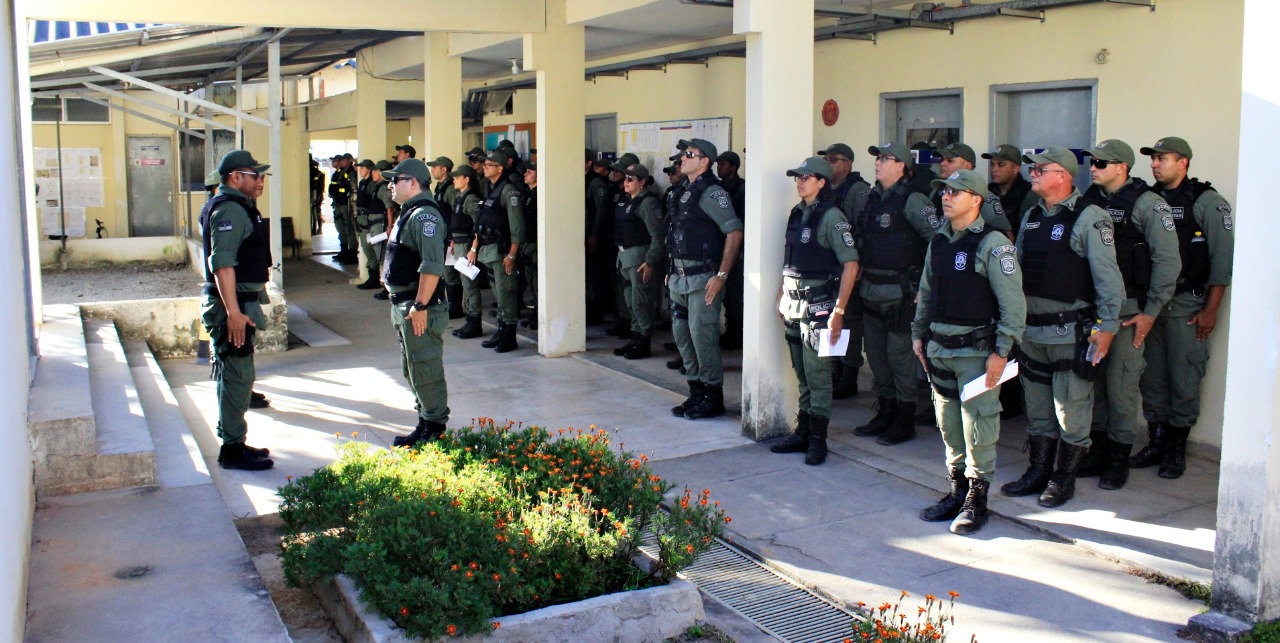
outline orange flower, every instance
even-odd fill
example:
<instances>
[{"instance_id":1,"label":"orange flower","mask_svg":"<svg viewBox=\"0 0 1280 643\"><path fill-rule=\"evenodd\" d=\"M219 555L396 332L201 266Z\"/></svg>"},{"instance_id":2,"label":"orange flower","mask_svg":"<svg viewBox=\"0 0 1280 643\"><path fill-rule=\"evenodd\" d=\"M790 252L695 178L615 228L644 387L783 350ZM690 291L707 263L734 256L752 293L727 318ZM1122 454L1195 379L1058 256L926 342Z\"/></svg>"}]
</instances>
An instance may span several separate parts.
<instances>
[{"instance_id":1,"label":"orange flower","mask_svg":"<svg viewBox=\"0 0 1280 643\"><path fill-rule=\"evenodd\" d=\"M935 596L930 594L926 594L925 597L927 602L932 602L936 600Z\"/></svg>"},{"instance_id":2,"label":"orange flower","mask_svg":"<svg viewBox=\"0 0 1280 643\"><path fill-rule=\"evenodd\" d=\"M725 516L724 519L725 523L727 524L731 522L732 518L728 516Z\"/></svg>"},{"instance_id":3,"label":"orange flower","mask_svg":"<svg viewBox=\"0 0 1280 643\"><path fill-rule=\"evenodd\" d=\"M958 592L954 591L949 591L948 593L951 598L957 598L961 595Z\"/></svg>"},{"instance_id":4,"label":"orange flower","mask_svg":"<svg viewBox=\"0 0 1280 643\"><path fill-rule=\"evenodd\" d=\"M401 616L407 616L409 613L409 609L406 607L401 607L400 612Z\"/></svg>"},{"instance_id":5,"label":"orange flower","mask_svg":"<svg viewBox=\"0 0 1280 643\"><path fill-rule=\"evenodd\" d=\"M494 581L496 582L500 582L501 578L501 574L494 573L492 576Z\"/></svg>"},{"instance_id":6,"label":"orange flower","mask_svg":"<svg viewBox=\"0 0 1280 643\"><path fill-rule=\"evenodd\" d=\"M452 564L451 567L451 571L455 571L455 572L459 570L459 565L457 564Z\"/></svg>"},{"instance_id":7,"label":"orange flower","mask_svg":"<svg viewBox=\"0 0 1280 643\"><path fill-rule=\"evenodd\" d=\"M693 545L689 544L690 545L686 545L686 551L689 553L693 553L695 549Z\"/></svg>"},{"instance_id":8,"label":"orange flower","mask_svg":"<svg viewBox=\"0 0 1280 643\"><path fill-rule=\"evenodd\" d=\"M446 628L446 632L447 632L449 636L455 636L457 631L456 626L452 624L448 624Z\"/></svg>"},{"instance_id":9,"label":"orange flower","mask_svg":"<svg viewBox=\"0 0 1280 643\"><path fill-rule=\"evenodd\" d=\"M473 572L469 571L466 572L466 577L469 578L473 578L474 576Z\"/></svg>"},{"instance_id":10,"label":"orange flower","mask_svg":"<svg viewBox=\"0 0 1280 643\"><path fill-rule=\"evenodd\" d=\"M492 628L496 630L500 628L501 624L500 622L496 621L495 620L492 624Z\"/></svg>"}]
</instances>

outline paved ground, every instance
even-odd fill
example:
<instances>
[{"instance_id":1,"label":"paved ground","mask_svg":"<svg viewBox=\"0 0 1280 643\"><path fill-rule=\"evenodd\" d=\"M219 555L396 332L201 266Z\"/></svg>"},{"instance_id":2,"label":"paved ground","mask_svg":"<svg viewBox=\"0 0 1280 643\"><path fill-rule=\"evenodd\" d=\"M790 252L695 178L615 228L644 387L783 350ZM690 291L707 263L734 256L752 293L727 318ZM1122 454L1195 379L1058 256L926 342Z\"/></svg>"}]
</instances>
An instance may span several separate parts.
<instances>
[{"instance_id":1,"label":"paved ground","mask_svg":"<svg viewBox=\"0 0 1280 643\"><path fill-rule=\"evenodd\" d=\"M619 343L591 326L590 354L546 360L524 339L519 350L503 356L481 348L478 340L445 339L453 428L482 416L538 423L552 428L593 424L613 430L626 449L649 454L659 472L683 485L711 488L733 517L732 539L827 592L848 602L880 603L906 590L916 596L960 591L956 632L975 632L982 641L1071 640L1173 640L1177 629L1204 606L1129 574L1113 555L1145 560L1161 568L1207 575L1211 559L1215 466L1195 460L1186 479L1164 486L1151 472L1135 472L1134 483L1122 492L1103 492L1083 481L1079 497L1057 512L1047 512L1031 503L995 497L993 507L1013 519L997 518L975 538L949 535L944 524L921 523L914 514L938 495L929 486L941 488L941 440L928 429L913 443L889 449L852 436L850 429L868 416L866 394L842 404L833 427L833 456L826 466L804 467L799 456L779 456L742 436L735 418L696 422L671 417L666 409L682 400L683 378L660 365L663 358L628 363L607 351ZM258 357L259 389L272 399L272 408L250 414L250 443L271 448L278 468L266 473L225 472L211 465L212 475L234 516L272 513L279 502L274 490L289 476L303 475L331 460L335 431L383 446L414 423L411 397L402 381L386 305L347 285L345 275L316 261L286 263L288 299L320 323L352 341L350 346L308 348ZM212 453L213 389L205 368L181 360L161 364L207 455ZM1021 426L1006 425L1000 482L1020 474ZM1090 548L1065 544L1064 538L1093 538Z\"/></svg>"}]
</instances>

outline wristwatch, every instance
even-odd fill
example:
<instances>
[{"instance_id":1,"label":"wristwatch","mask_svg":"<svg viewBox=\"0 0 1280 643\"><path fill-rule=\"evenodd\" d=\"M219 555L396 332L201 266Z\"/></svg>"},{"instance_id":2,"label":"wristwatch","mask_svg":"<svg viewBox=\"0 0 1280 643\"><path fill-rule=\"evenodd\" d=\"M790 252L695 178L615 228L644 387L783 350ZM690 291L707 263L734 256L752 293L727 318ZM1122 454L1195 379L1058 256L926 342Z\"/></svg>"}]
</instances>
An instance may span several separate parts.
<instances>
[{"instance_id":1,"label":"wristwatch","mask_svg":"<svg viewBox=\"0 0 1280 643\"><path fill-rule=\"evenodd\" d=\"M420 301L414 300L412 308L416 311L424 311L428 309L428 304Z\"/></svg>"},{"instance_id":2,"label":"wristwatch","mask_svg":"<svg viewBox=\"0 0 1280 643\"><path fill-rule=\"evenodd\" d=\"M513 261L517 258L513 255L508 255L506 258Z\"/></svg>"},{"instance_id":3,"label":"wristwatch","mask_svg":"<svg viewBox=\"0 0 1280 643\"><path fill-rule=\"evenodd\" d=\"M845 313L845 309L840 307L834 307L833 309L833 313L836 314L844 315Z\"/></svg>"},{"instance_id":4,"label":"wristwatch","mask_svg":"<svg viewBox=\"0 0 1280 643\"><path fill-rule=\"evenodd\" d=\"M721 280L727 280L727 278L729 274L728 272L717 272L716 274L715 272L715 277Z\"/></svg>"}]
</instances>

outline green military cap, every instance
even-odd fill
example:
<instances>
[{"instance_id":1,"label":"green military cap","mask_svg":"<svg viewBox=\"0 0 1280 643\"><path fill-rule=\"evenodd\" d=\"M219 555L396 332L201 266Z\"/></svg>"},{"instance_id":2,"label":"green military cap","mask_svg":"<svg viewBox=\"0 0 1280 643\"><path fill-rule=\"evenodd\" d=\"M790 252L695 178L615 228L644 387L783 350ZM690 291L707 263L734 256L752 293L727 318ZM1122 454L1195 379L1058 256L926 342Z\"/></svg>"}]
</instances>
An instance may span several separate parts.
<instances>
[{"instance_id":1,"label":"green military cap","mask_svg":"<svg viewBox=\"0 0 1280 643\"><path fill-rule=\"evenodd\" d=\"M1126 143L1118 139L1109 139L1100 142L1095 146L1081 153L1086 156L1091 156L1098 159L1124 163L1131 167L1135 164L1135 156L1131 147Z\"/></svg>"},{"instance_id":2,"label":"green military cap","mask_svg":"<svg viewBox=\"0 0 1280 643\"><path fill-rule=\"evenodd\" d=\"M1041 153L1022 155L1022 163L1031 165L1051 163L1060 165L1065 170L1074 177L1079 168L1079 162L1074 152L1065 147L1055 146L1044 149Z\"/></svg>"},{"instance_id":3,"label":"green military cap","mask_svg":"<svg viewBox=\"0 0 1280 643\"><path fill-rule=\"evenodd\" d=\"M629 165L621 171L628 176L634 176L646 182L650 177L650 174L648 170L643 164L638 163L634 163Z\"/></svg>"},{"instance_id":4,"label":"green military cap","mask_svg":"<svg viewBox=\"0 0 1280 643\"><path fill-rule=\"evenodd\" d=\"M380 160L376 163L375 167L378 171L382 172L386 172L392 169L392 165L389 161L385 160Z\"/></svg>"},{"instance_id":5,"label":"green military cap","mask_svg":"<svg viewBox=\"0 0 1280 643\"><path fill-rule=\"evenodd\" d=\"M846 144L842 143L833 143L824 150L817 151L817 154L821 156L830 155L840 155L852 161L855 157L852 148Z\"/></svg>"},{"instance_id":6,"label":"green military cap","mask_svg":"<svg viewBox=\"0 0 1280 643\"><path fill-rule=\"evenodd\" d=\"M628 166L639 163L639 158L633 153L628 152L620 156L614 165L620 166L619 171L623 170Z\"/></svg>"},{"instance_id":7,"label":"green military cap","mask_svg":"<svg viewBox=\"0 0 1280 643\"><path fill-rule=\"evenodd\" d=\"M741 167L741 159L737 153L731 151L727 151L722 153L715 159L717 163L722 161L727 162L736 167Z\"/></svg>"},{"instance_id":8,"label":"green military cap","mask_svg":"<svg viewBox=\"0 0 1280 643\"><path fill-rule=\"evenodd\" d=\"M222 180L222 176L216 169L205 176L204 185L207 189L213 187L220 185Z\"/></svg>"},{"instance_id":9,"label":"green military cap","mask_svg":"<svg viewBox=\"0 0 1280 643\"><path fill-rule=\"evenodd\" d=\"M1192 151L1190 146L1187 141L1181 138L1171 136L1160 139L1152 147L1143 147L1139 150L1143 156L1152 156L1159 153L1167 153L1172 152L1189 159L1192 157Z\"/></svg>"},{"instance_id":10,"label":"green military cap","mask_svg":"<svg viewBox=\"0 0 1280 643\"><path fill-rule=\"evenodd\" d=\"M225 154L219 162L218 169L218 173L223 176L227 175L236 170L247 169L260 173L263 172L271 166L258 163L247 150L234 150Z\"/></svg>"},{"instance_id":11,"label":"green military cap","mask_svg":"<svg viewBox=\"0 0 1280 643\"><path fill-rule=\"evenodd\" d=\"M709 141L695 138L688 141L688 146L697 149L710 159L714 159L718 157L718 151L715 145Z\"/></svg>"},{"instance_id":12,"label":"green military cap","mask_svg":"<svg viewBox=\"0 0 1280 643\"><path fill-rule=\"evenodd\" d=\"M412 157L416 157L416 149L412 145L407 144L403 145L399 145L395 146L395 151L404 151L408 153Z\"/></svg>"},{"instance_id":13,"label":"green military cap","mask_svg":"<svg viewBox=\"0 0 1280 643\"><path fill-rule=\"evenodd\" d=\"M506 149L516 150L514 143L508 139L502 139L499 143L496 149L501 149L508 148Z\"/></svg>"},{"instance_id":14,"label":"green military cap","mask_svg":"<svg viewBox=\"0 0 1280 643\"><path fill-rule=\"evenodd\" d=\"M350 160L354 160L353 154L349 153L344 153L342 156L343 159Z\"/></svg>"},{"instance_id":15,"label":"green military cap","mask_svg":"<svg viewBox=\"0 0 1280 643\"><path fill-rule=\"evenodd\" d=\"M829 180L833 174L832 168L829 162L819 156L815 156L807 159L798 167L787 171L786 175L790 177L812 176L816 175Z\"/></svg>"},{"instance_id":16,"label":"green military cap","mask_svg":"<svg viewBox=\"0 0 1280 643\"><path fill-rule=\"evenodd\" d=\"M945 179L936 179L931 181L931 187L938 188L945 186L960 190L976 193L985 199L990 193L985 179L973 170L963 169L953 173Z\"/></svg>"},{"instance_id":17,"label":"green military cap","mask_svg":"<svg viewBox=\"0 0 1280 643\"><path fill-rule=\"evenodd\" d=\"M340 154L329 157L331 162L340 160L344 157Z\"/></svg>"},{"instance_id":18,"label":"green military cap","mask_svg":"<svg viewBox=\"0 0 1280 643\"><path fill-rule=\"evenodd\" d=\"M674 164L669 166L664 167L662 171L669 175L679 173L680 169L678 164Z\"/></svg>"},{"instance_id":19,"label":"green military cap","mask_svg":"<svg viewBox=\"0 0 1280 643\"><path fill-rule=\"evenodd\" d=\"M430 174L425 164L420 159L410 158L401 162L395 167L393 171L387 171L383 173L389 180L393 180L402 175L410 176L422 182L430 182Z\"/></svg>"},{"instance_id":20,"label":"green military cap","mask_svg":"<svg viewBox=\"0 0 1280 643\"><path fill-rule=\"evenodd\" d=\"M945 159L960 157L972 164L976 164L976 156L974 150L968 145L961 143L951 143L938 152Z\"/></svg>"},{"instance_id":21,"label":"green military cap","mask_svg":"<svg viewBox=\"0 0 1280 643\"><path fill-rule=\"evenodd\" d=\"M485 158L489 161L501 165L505 167L508 160L508 155L503 151L495 150L488 153L488 154Z\"/></svg>"},{"instance_id":22,"label":"green military cap","mask_svg":"<svg viewBox=\"0 0 1280 643\"><path fill-rule=\"evenodd\" d=\"M435 166L444 166L448 171L452 171L454 167L453 161L449 158L445 156L439 156L435 160L427 162L426 165L430 167Z\"/></svg>"},{"instance_id":23,"label":"green military cap","mask_svg":"<svg viewBox=\"0 0 1280 643\"><path fill-rule=\"evenodd\" d=\"M914 158L910 151L905 146L900 143L894 143L890 142L877 146L869 146L868 153L876 157L883 155L887 155L904 163L908 169L914 167Z\"/></svg>"},{"instance_id":24,"label":"green military cap","mask_svg":"<svg viewBox=\"0 0 1280 643\"><path fill-rule=\"evenodd\" d=\"M683 151L687 149L689 145L689 141L683 139L679 139L677 143L677 150Z\"/></svg>"},{"instance_id":25,"label":"green military cap","mask_svg":"<svg viewBox=\"0 0 1280 643\"><path fill-rule=\"evenodd\" d=\"M525 172L531 171L536 172L537 168L536 162L530 162L525 164Z\"/></svg>"},{"instance_id":26,"label":"green military cap","mask_svg":"<svg viewBox=\"0 0 1280 643\"><path fill-rule=\"evenodd\" d=\"M466 154L470 158L475 158L477 157L482 158L485 156L485 152L482 148L478 147L474 147Z\"/></svg>"},{"instance_id":27,"label":"green military cap","mask_svg":"<svg viewBox=\"0 0 1280 643\"><path fill-rule=\"evenodd\" d=\"M471 166L467 165L462 165L450 173L449 176L454 178L461 177L468 177L474 181L478 179L477 174Z\"/></svg>"},{"instance_id":28,"label":"green military cap","mask_svg":"<svg viewBox=\"0 0 1280 643\"><path fill-rule=\"evenodd\" d=\"M1001 144L990 152L981 154L981 158L989 160L1006 160L1015 163L1022 163L1022 155L1020 150L1014 146L1009 144Z\"/></svg>"},{"instance_id":29,"label":"green military cap","mask_svg":"<svg viewBox=\"0 0 1280 643\"><path fill-rule=\"evenodd\" d=\"M370 169L374 169L376 166L374 162L368 159L364 159L357 164L358 167L362 167Z\"/></svg>"}]
</instances>

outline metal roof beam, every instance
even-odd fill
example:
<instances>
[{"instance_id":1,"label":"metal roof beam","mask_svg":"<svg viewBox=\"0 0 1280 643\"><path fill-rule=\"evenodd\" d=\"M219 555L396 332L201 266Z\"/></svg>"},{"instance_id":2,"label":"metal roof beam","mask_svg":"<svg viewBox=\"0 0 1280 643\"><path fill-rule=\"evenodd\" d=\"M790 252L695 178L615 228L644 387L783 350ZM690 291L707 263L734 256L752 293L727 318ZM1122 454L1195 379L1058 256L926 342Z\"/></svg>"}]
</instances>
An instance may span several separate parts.
<instances>
[{"instance_id":1,"label":"metal roof beam","mask_svg":"<svg viewBox=\"0 0 1280 643\"><path fill-rule=\"evenodd\" d=\"M207 63L194 65L171 67L156 69L142 70L130 73L134 76L142 78L179 73L198 72L222 68L227 63ZM87 81L91 82L105 80L102 75L89 75L45 80L31 81L31 89L41 89L71 85L77 85Z\"/></svg>"},{"instance_id":2,"label":"metal roof beam","mask_svg":"<svg viewBox=\"0 0 1280 643\"><path fill-rule=\"evenodd\" d=\"M205 84L211 84L219 79L225 74L227 70L244 64L244 62L252 58L260 52L267 48L271 43L279 41L293 31L293 28L284 28L277 32L267 40L258 44L255 48L242 56L235 56L230 63L227 69L210 74L207 78Z\"/></svg>"},{"instance_id":3,"label":"metal roof beam","mask_svg":"<svg viewBox=\"0 0 1280 643\"><path fill-rule=\"evenodd\" d=\"M90 96L82 96L81 99L129 114L187 134L194 137L202 139L206 138L204 133L177 125L156 117L127 108L123 106L114 104L110 101Z\"/></svg>"},{"instance_id":4,"label":"metal roof beam","mask_svg":"<svg viewBox=\"0 0 1280 643\"><path fill-rule=\"evenodd\" d=\"M169 96L240 118L247 121L270 127L270 121L255 116L180 92L148 81L106 68L105 67L90 67L91 71L148 89Z\"/></svg>"},{"instance_id":5,"label":"metal roof beam","mask_svg":"<svg viewBox=\"0 0 1280 643\"><path fill-rule=\"evenodd\" d=\"M111 96L127 102L134 102L165 113L205 123L216 128L230 130L234 128L209 118L197 115L175 108L134 96L89 82L84 82L84 86L97 92Z\"/></svg>"}]
</instances>

